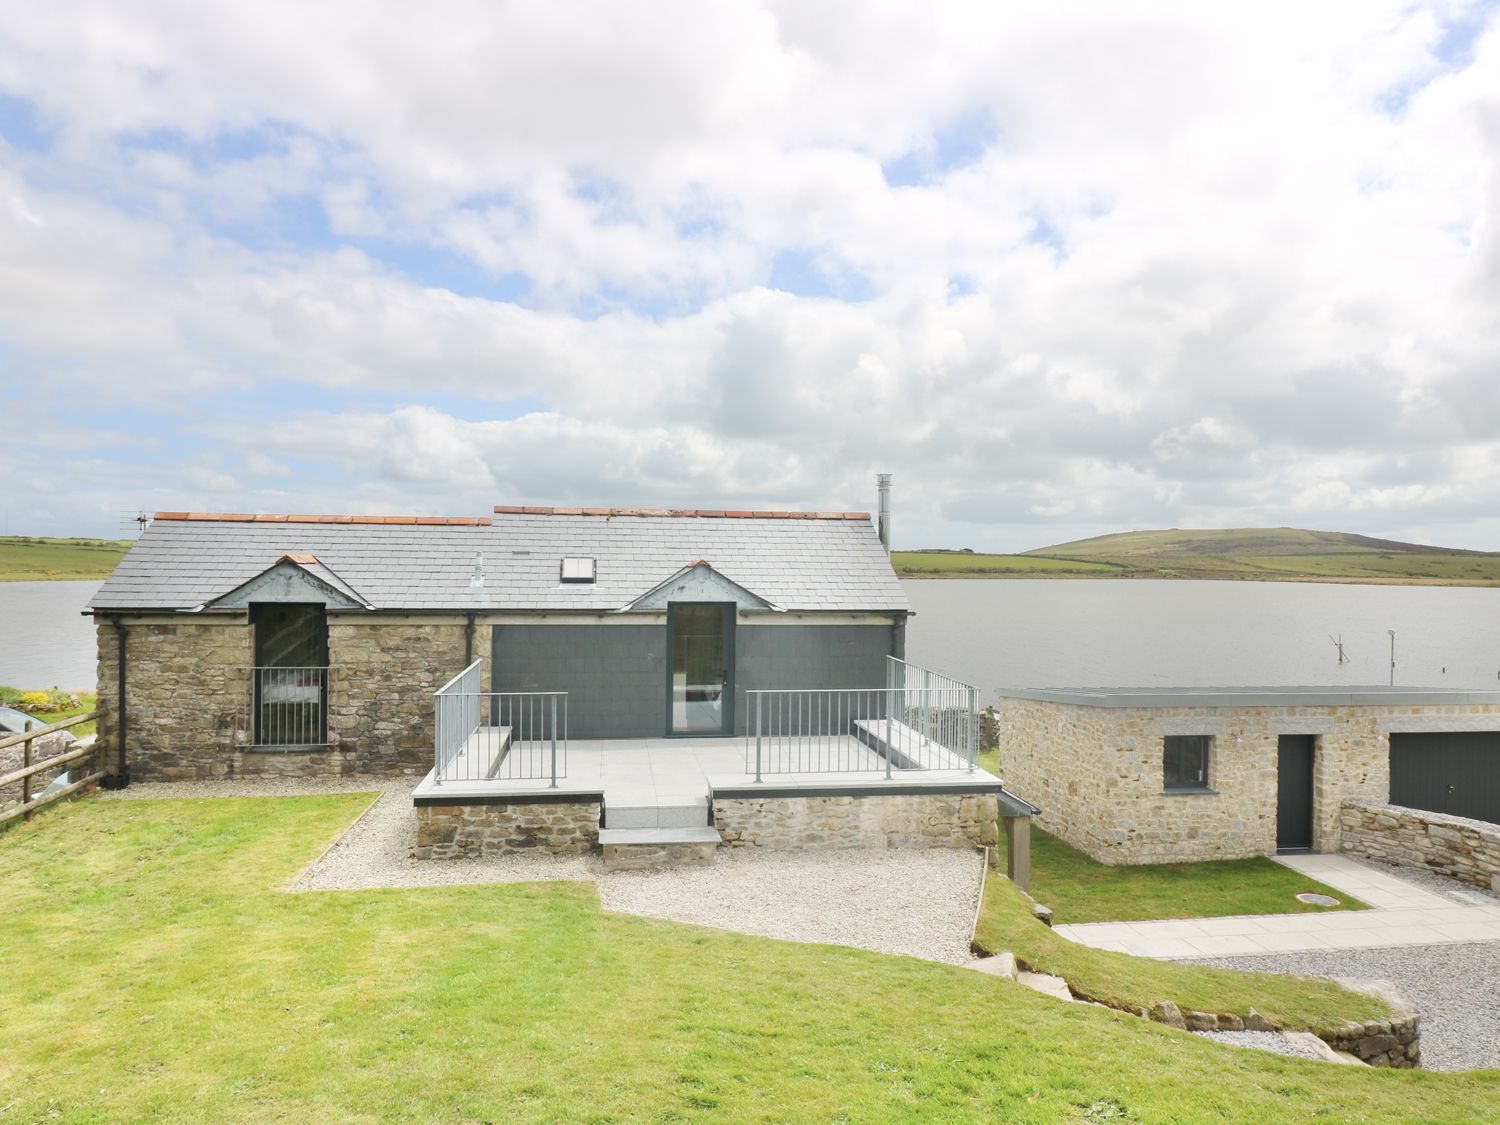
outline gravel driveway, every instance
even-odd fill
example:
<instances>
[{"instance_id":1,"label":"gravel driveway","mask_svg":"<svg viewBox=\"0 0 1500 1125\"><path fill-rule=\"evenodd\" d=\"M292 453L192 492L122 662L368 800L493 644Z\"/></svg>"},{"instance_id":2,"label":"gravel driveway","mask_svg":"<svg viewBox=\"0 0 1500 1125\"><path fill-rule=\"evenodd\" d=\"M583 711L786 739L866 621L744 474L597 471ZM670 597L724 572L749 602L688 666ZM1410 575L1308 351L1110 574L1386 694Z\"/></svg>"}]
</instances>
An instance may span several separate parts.
<instances>
[{"instance_id":1,"label":"gravel driveway","mask_svg":"<svg viewBox=\"0 0 1500 1125\"><path fill-rule=\"evenodd\" d=\"M415 822L408 782L312 782L297 780L251 780L141 784L100 795L109 800L206 797L278 797L331 792L379 792L379 799L293 884L294 891L312 891L558 880L594 880L605 909L783 939L844 945L956 964L972 961L969 943L983 863L980 854L966 851L858 850L812 853L721 849L713 866L605 873L599 858L536 853L479 860L414 860Z\"/></svg>"},{"instance_id":2,"label":"gravel driveway","mask_svg":"<svg viewBox=\"0 0 1500 1125\"><path fill-rule=\"evenodd\" d=\"M1500 943L1487 942L1196 959L1190 963L1311 976L1390 980L1421 1015L1422 1067L1437 1070L1500 1067Z\"/></svg>"}]
</instances>

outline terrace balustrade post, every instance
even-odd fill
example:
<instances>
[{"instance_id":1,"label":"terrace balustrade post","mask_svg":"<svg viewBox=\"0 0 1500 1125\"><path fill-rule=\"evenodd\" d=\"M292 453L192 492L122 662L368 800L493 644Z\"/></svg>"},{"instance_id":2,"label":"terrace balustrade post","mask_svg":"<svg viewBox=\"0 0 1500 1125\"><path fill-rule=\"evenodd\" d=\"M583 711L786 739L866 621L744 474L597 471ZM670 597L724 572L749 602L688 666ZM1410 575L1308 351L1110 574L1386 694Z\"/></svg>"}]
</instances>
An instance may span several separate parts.
<instances>
[{"instance_id":1,"label":"terrace balustrade post","mask_svg":"<svg viewBox=\"0 0 1500 1125\"><path fill-rule=\"evenodd\" d=\"M557 695L550 696L551 704L551 775L550 788L557 788Z\"/></svg>"},{"instance_id":2,"label":"terrace balustrade post","mask_svg":"<svg viewBox=\"0 0 1500 1125\"><path fill-rule=\"evenodd\" d=\"M888 695L885 706L886 715L885 762L885 779L888 781L892 779L892 759L894 755L893 732L892 700Z\"/></svg>"},{"instance_id":3,"label":"terrace balustrade post","mask_svg":"<svg viewBox=\"0 0 1500 1125\"><path fill-rule=\"evenodd\" d=\"M762 720L764 697L761 693L757 693L756 698L755 731L755 783L762 783Z\"/></svg>"},{"instance_id":4,"label":"terrace balustrade post","mask_svg":"<svg viewBox=\"0 0 1500 1125\"><path fill-rule=\"evenodd\" d=\"M968 741L969 759L968 769L971 774L976 770L977 760L979 734L977 700L977 688L971 687L968 689L969 701L969 737Z\"/></svg>"}]
</instances>

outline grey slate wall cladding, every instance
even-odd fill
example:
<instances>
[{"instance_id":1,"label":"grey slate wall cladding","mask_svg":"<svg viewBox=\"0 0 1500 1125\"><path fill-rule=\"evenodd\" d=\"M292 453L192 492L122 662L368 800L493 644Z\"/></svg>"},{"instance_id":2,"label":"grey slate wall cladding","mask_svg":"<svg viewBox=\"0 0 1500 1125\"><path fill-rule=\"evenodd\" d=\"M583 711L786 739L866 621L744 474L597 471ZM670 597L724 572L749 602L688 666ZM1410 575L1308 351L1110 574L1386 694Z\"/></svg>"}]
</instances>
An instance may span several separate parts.
<instances>
[{"instance_id":1,"label":"grey slate wall cladding","mask_svg":"<svg viewBox=\"0 0 1500 1125\"><path fill-rule=\"evenodd\" d=\"M666 669L666 630L664 625L495 625L493 632L492 691L568 691L568 734L571 739L643 737L660 737L665 730Z\"/></svg>"},{"instance_id":2,"label":"grey slate wall cladding","mask_svg":"<svg viewBox=\"0 0 1500 1125\"><path fill-rule=\"evenodd\" d=\"M882 688L887 684L886 656L892 653L892 627L887 625L807 625L743 626L737 629L736 660L736 735L754 726L745 692L754 689Z\"/></svg>"},{"instance_id":3,"label":"grey slate wall cladding","mask_svg":"<svg viewBox=\"0 0 1500 1125\"><path fill-rule=\"evenodd\" d=\"M497 625L494 630L492 680L495 691L569 691L569 735L570 739L660 737L667 731L666 626L654 625ZM875 688L886 684L885 656L891 652L893 632L891 625L788 625L760 626L739 624L736 629L736 680L735 735L743 735L747 726L745 690L769 688Z\"/></svg>"}]
</instances>

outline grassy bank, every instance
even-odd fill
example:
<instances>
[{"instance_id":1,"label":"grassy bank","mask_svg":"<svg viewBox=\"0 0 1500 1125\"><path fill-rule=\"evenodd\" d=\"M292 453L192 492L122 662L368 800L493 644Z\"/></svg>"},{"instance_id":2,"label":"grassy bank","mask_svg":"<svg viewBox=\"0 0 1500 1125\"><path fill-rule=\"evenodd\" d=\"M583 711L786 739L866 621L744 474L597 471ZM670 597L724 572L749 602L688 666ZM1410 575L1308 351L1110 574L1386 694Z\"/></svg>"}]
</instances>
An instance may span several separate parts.
<instances>
[{"instance_id":1,"label":"grassy bank","mask_svg":"<svg viewBox=\"0 0 1500 1125\"><path fill-rule=\"evenodd\" d=\"M1500 1075L1371 1071L1235 1050L1098 1007L1060 1004L1010 983L960 968L833 947L801 945L601 912L587 883L292 894L282 890L369 799L341 795L291 799L111 802L92 799L64 807L0 837L0 962L12 967L0 996L0 1060L5 1112L16 1121L267 1121L271 1120L758 1121L1485 1121L1500 1118ZM1332 985L1303 984L1279 1006L1289 1015L1319 1015L1319 1003L1352 1009ZM993 890L986 922L992 937L1010 911ZM1262 978L1244 976L1246 998L1264 995Z\"/></svg>"},{"instance_id":2,"label":"grassy bank","mask_svg":"<svg viewBox=\"0 0 1500 1125\"><path fill-rule=\"evenodd\" d=\"M0 538L0 581L25 581L102 579L108 576L131 545L131 541L70 538L45 538L6 536Z\"/></svg>"},{"instance_id":3,"label":"grassy bank","mask_svg":"<svg viewBox=\"0 0 1500 1125\"><path fill-rule=\"evenodd\" d=\"M975 943L992 952L1012 951L1021 962L1038 971L1064 976L1074 989L1113 1007L1146 1008L1165 998L1185 1009L1246 1014L1252 1007L1271 1021L1290 1028L1336 1026L1344 1019L1381 1018L1386 1005L1373 997L1343 989L1329 981L1183 965L1090 948L1069 941L1033 917L1023 894L1007 878L989 878Z\"/></svg>"}]
</instances>

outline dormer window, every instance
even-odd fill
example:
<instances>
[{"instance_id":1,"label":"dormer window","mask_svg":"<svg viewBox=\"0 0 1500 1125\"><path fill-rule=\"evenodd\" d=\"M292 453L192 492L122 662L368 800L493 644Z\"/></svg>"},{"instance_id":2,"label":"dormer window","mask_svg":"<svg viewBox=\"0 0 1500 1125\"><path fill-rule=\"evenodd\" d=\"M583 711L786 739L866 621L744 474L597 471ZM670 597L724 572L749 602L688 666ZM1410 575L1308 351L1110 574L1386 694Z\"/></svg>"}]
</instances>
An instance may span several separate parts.
<instances>
[{"instance_id":1,"label":"dormer window","mask_svg":"<svg viewBox=\"0 0 1500 1125\"><path fill-rule=\"evenodd\" d=\"M561 581L565 584L593 584L596 579L596 560L591 557L564 557L561 562Z\"/></svg>"}]
</instances>

